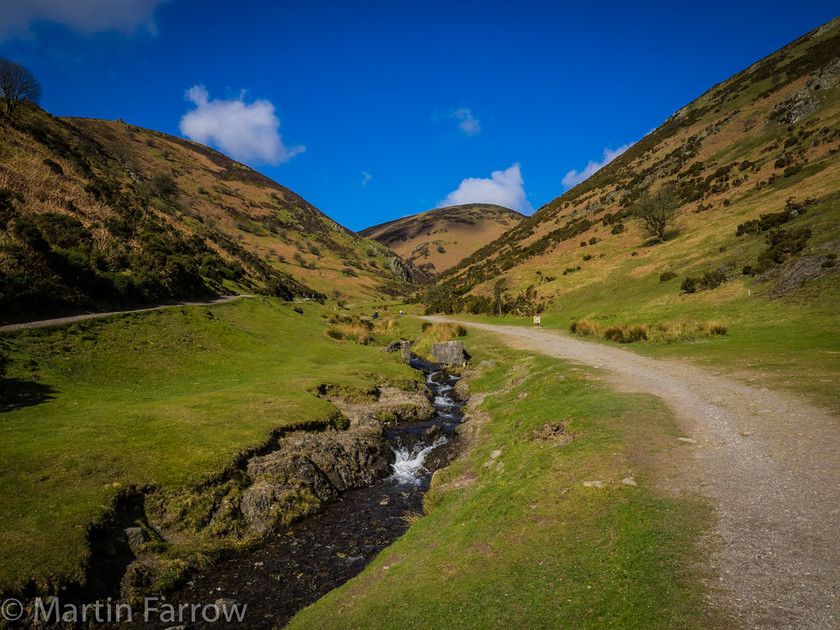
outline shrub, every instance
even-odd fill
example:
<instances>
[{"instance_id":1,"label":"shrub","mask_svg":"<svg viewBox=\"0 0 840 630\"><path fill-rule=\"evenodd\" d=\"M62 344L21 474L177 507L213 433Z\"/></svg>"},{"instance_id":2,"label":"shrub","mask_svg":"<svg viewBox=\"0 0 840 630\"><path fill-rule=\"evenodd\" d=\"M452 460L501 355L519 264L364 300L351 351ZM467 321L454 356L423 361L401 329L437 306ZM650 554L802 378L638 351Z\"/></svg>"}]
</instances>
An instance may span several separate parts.
<instances>
[{"instance_id":1,"label":"shrub","mask_svg":"<svg viewBox=\"0 0 840 630\"><path fill-rule=\"evenodd\" d=\"M625 231L625 227L623 223L616 223L612 228L610 233L614 235L622 233Z\"/></svg>"},{"instance_id":2,"label":"shrub","mask_svg":"<svg viewBox=\"0 0 840 630\"><path fill-rule=\"evenodd\" d=\"M601 332L601 328L599 324L583 319L573 321L570 326L570 332L583 337L594 336L599 336Z\"/></svg>"},{"instance_id":3,"label":"shrub","mask_svg":"<svg viewBox=\"0 0 840 630\"><path fill-rule=\"evenodd\" d=\"M659 278L661 282L666 282L672 279L677 277L677 274L672 271L669 270L662 273Z\"/></svg>"},{"instance_id":4,"label":"shrub","mask_svg":"<svg viewBox=\"0 0 840 630\"><path fill-rule=\"evenodd\" d=\"M604 338L608 340L620 343L625 343L624 331L623 327L619 325L612 325L605 329L603 333Z\"/></svg>"},{"instance_id":5,"label":"shrub","mask_svg":"<svg viewBox=\"0 0 840 630\"><path fill-rule=\"evenodd\" d=\"M698 288L698 283L696 278L690 277L686 277L680 286L680 290L685 293L695 293Z\"/></svg>"},{"instance_id":6,"label":"shrub","mask_svg":"<svg viewBox=\"0 0 840 630\"><path fill-rule=\"evenodd\" d=\"M648 338L648 327L644 325L638 325L629 327L626 332L626 339L628 343L632 343L649 339Z\"/></svg>"}]
</instances>

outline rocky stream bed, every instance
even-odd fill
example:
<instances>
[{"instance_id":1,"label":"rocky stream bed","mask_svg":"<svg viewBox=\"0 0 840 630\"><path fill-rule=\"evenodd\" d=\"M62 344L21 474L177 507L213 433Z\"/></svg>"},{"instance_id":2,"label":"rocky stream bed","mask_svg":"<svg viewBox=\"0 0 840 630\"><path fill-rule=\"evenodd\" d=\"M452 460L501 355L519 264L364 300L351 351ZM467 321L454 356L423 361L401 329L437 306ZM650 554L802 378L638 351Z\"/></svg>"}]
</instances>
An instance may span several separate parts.
<instances>
[{"instance_id":1,"label":"rocky stream bed","mask_svg":"<svg viewBox=\"0 0 840 630\"><path fill-rule=\"evenodd\" d=\"M103 628L198 629L205 628L245 627L254 629L282 627L299 610L356 575L382 550L407 530L410 516L422 512L423 497L434 471L447 465L455 455L457 426L461 422L463 402L456 399L455 388L458 377L448 373L439 366L411 357L411 366L424 371L433 409L431 413L404 413L410 420L387 426L385 436L390 450L387 471L371 471L372 483L359 489L343 482L338 472L325 473L332 483L322 491L328 494L340 489L321 512L286 527L272 528L257 515L267 513L255 508L249 519L253 527L265 527L271 531L268 538L245 554L197 574L181 589L151 602L144 608L133 612L132 621L96 626ZM272 501L272 489L255 487L248 500L256 506ZM338 404L356 426L366 425L364 409ZM256 473L274 466L270 455L250 460L248 471ZM301 435L291 443L302 454L312 436ZM383 459L376 456L369 464L381 468ZM246 514L253 506L244 501L242 508ZM383 399L388 400L391 393L385 392ZM363 478L367 473L360 468L359 473ZM224 619L233 612L232 621Z\"/></svg>"}]
</instances>

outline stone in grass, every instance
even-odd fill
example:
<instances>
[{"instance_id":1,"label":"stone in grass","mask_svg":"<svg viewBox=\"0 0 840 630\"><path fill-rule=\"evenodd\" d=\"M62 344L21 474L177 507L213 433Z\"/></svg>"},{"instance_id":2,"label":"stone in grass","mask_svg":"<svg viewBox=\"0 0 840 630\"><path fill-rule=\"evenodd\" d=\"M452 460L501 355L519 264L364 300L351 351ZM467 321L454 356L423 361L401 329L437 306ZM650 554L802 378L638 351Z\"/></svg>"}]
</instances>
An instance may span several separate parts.
<instances>
[{"instance_id":1,"label":"stone in grass","mask_svg":"<svg viewBox=\"0 0 840 630\"><path fill-rule=\"evenodd\" d=\"M431 349L432 358L437 362L451 366L461 367L465 367L468 360L472 357L465 351L463 341L449 341L443 342L433 343Z\"/></svg>"},{"instance_id":2,"label":"stone in grass","mask_svg":"<svg viewBox=\"0 0 840 630\"><path fill-rule=\"evenodd\" d=\"M633 478L630 477L622 479L621 483L626 485L633 486L637 486L637 483Z\"/></svg>"},{"instance_id":3,"label":"stone in grass","mask_svg":"<svg viewBox=\"0 0 840 630\"><path fill-rule=\"evenodd\" d=\"M678 440L689 444L697 444L697 440L696 440L692 438L683 437L679 437Z\"/></svg>"},{"instance_id":4,"label":"stone in grass","mask_svg":"<svg viewBox=\"0 0 840 630\"><path fill-rule=\"evenodd\" d=\"M124 529L124 536L126 541L131 548L142 544L148 542L149 538L145 531L140 526L136 526L132 527L128 527Z\"/></svg>"},{"instance_id":5,"label":"stone in grass","mask_svg":"<svg viewBox=\"0 0 840 630\"><path fill-rule=\"evenodd\" d=\"M592 487L599 488L604 487L605 483L604 481L600 480L594 480L590 481L586 481L582 483L586 487Z\"/></svg>"}]
</instances>

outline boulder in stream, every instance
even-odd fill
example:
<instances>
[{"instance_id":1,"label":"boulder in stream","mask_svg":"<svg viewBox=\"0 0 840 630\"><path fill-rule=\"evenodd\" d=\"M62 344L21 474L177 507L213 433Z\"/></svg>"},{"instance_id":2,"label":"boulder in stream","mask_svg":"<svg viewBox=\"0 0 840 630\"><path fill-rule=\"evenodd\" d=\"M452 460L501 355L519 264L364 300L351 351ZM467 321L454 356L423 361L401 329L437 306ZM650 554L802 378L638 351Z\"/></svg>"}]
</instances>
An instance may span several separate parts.
<instances>
[{"instance_id":1,"label":"boulder in stream","mask_svg":"<svg viewBox=\"0 0 840 630\"><path fill-rule=\"evenodd\" d=\"M444 342L433 343L431 349L431 355L435 361L450 366L461 367L465 367L468 360L472 357L464 350L464 345L462 341L448 341Z\"/></svg>"}]
</instances>

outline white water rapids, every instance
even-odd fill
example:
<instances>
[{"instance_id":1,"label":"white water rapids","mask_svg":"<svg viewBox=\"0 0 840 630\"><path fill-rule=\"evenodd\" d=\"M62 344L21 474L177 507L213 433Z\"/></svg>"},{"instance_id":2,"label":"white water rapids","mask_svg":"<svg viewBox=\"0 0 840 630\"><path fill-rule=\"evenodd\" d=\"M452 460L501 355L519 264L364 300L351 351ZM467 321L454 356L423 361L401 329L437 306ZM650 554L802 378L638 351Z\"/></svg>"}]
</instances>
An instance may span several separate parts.
<instances>
[{"instance_id":1,"label":"white water rapids","mask_svg":"<svg viewBox=\"0 0 840 630\"><path fill-rule=\"evenodd\" d=\"M445 436L441 436L434 441L431 445L425 446L421 443L417 443L414 447L410 449L401 447L393 449L396 456L396 460L392 466L394 472L391 477L399 483L419 483L421 479L420 472L423 468L427 456L433 449L449 441Z\"/></svg>"}]
</instances>

